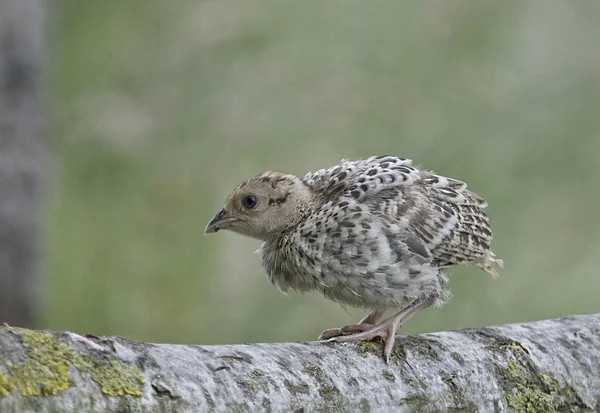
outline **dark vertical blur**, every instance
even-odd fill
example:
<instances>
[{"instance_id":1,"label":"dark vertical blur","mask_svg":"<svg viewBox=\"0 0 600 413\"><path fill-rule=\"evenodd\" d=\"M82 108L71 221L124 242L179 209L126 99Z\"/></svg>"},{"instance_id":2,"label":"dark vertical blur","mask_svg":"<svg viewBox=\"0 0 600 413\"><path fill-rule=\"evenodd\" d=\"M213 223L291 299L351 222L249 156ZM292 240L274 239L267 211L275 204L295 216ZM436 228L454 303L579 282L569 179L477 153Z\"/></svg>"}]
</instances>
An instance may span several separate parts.
<instances>
[{"instance_id":1,"label":"dark vertical blur","mask_svg":"<svg viewBox=\"0 0 600 413\"><path fill-rule=\"evenodd\" d=\"M44 44L44 0L0 0L0 322L21 326L31 326L35 323L38 298L38 273L40 257L40 210L45 164L43 118L40 99L40 77Z\"/></svg>"}]
</instances>

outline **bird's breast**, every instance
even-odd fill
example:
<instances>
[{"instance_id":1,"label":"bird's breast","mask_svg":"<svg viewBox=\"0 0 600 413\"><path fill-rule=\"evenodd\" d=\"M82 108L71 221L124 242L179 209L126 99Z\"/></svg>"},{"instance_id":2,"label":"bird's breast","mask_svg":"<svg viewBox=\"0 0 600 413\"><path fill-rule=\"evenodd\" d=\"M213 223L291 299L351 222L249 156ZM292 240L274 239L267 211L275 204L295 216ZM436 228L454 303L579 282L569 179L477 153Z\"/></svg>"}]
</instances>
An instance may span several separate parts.
<instances>
[{"instance_id":1,"label":"bird's breast","mask_svg":"<svg viewBox=\"0 0 600 413\"><path fill-rule=\"evenodd\" d=\"M301 251L291 247L286 241L281 239L276 242L270 241L264 242L260 250L262 261L262 266L266 273L268 280L274 284L277 289L286 294L290 289L298 291L307 291L315 288L315 276L319 271L317 263Z\"/></svg>"}]
</instances>

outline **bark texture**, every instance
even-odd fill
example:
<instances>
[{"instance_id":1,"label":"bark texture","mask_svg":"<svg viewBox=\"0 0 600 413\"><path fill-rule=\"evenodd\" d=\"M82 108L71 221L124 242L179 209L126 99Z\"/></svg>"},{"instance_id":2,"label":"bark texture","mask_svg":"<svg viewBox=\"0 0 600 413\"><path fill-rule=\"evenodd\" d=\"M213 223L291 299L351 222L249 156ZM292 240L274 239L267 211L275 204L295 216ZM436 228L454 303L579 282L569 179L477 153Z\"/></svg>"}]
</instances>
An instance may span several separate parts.
<instances>
[{"instance_id":1,"label":"bark texture","mask_svg":"<svg viewBox=\"0 0 600 413\"><path fill-rule=\"evenodd\" d=\"M565 317L538 322L398 337L390 366L381 361L381 344L373 342L353 344L294 343L208 346L137 343L119 337L103 338L66 333L43 332L9 327L0 327L0 412L339 412L427 412L450 411L481 412L571 412L600 410L600 314Z\"/></svg>"},{"instance_id":2,"label":"bark texture","mask_svg":"<svg viewBox=\"0 0 600 413\"><path fill-rule=\"evenodd\" d=\"M22 326L33 326L38 301L37 274L40 255L38 246L40 226L39 217L45 161L45 149L42 138L43 133L40 88L40 81L44 44L44 0L0 0L0 321Z\"/></svg>"}]
</instances>

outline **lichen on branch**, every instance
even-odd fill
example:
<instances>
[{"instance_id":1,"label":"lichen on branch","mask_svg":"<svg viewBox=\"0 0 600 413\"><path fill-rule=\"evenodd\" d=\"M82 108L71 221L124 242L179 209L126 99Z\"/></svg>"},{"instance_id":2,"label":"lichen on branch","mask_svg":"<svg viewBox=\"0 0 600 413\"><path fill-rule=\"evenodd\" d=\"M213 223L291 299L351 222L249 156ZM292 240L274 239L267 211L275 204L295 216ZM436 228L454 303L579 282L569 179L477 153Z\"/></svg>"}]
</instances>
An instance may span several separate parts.
<instances>
[{"instance_id":1,"label":"lichen on branch","mask_svg":"<svg viewBox=\"0 0 600 413\"><path fill-rule=\"evenodd\" d=\"M5 366L8 373L0 375L0 394L7 396L14 387L24 396L46 396L55 395L69 388L73 383L70 373L74 368L82 374L88 374L100 387L102 393L111 396L121 396L127 394L135 396L141 396L140 385L144 384L144 378L137 367L126 364L112 355L102 354L100 358L92 355L85 357L71 346L68 342L48 333L13 327L0 327L22 341L25 351L21 361L7 360Z\"/></svg>"},{"instance_id":2,"label":"lichen on branch","mask_svg":"<svg viewBox=\"0 0 600 413\"><path fill-rule=\"evenodd\" d=\"M252 412L325 411L358 412L413 411L518 412L599 411L600 404L600 314L567 317L528 323L418 335L398 336L389 366L382 359L382 343L378 341L348 344L322 343L287 343L203 346L141 343L120 338L36 331L8 327L0 327L0 411L93 412L151 412L166 411L189 412Z\"/></svg>"}]
</instances>

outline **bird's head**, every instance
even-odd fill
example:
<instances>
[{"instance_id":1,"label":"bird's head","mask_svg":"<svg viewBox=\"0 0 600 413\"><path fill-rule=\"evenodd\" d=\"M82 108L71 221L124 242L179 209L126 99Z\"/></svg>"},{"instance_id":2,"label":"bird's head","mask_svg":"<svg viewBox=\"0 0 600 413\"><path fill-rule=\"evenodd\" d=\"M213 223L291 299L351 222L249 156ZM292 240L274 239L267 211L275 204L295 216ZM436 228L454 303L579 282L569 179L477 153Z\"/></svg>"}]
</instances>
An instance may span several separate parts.
<instances>
[{"instance_id":1,"label":"bird's head","mask_svg":"<svg viewBox=\"0 0 600 413\"><path fill-rule=\"evenodd\" d=\"M313 192L298 176L279 172L267 171L238 185L227 198L223 207L208 224L205 229L205 234L216 232L221 229L228 230L262 240L266 240L276 236L286 229L291 227L300 222L310 208L313 201Z\"/></svg>"}]
</instances>

